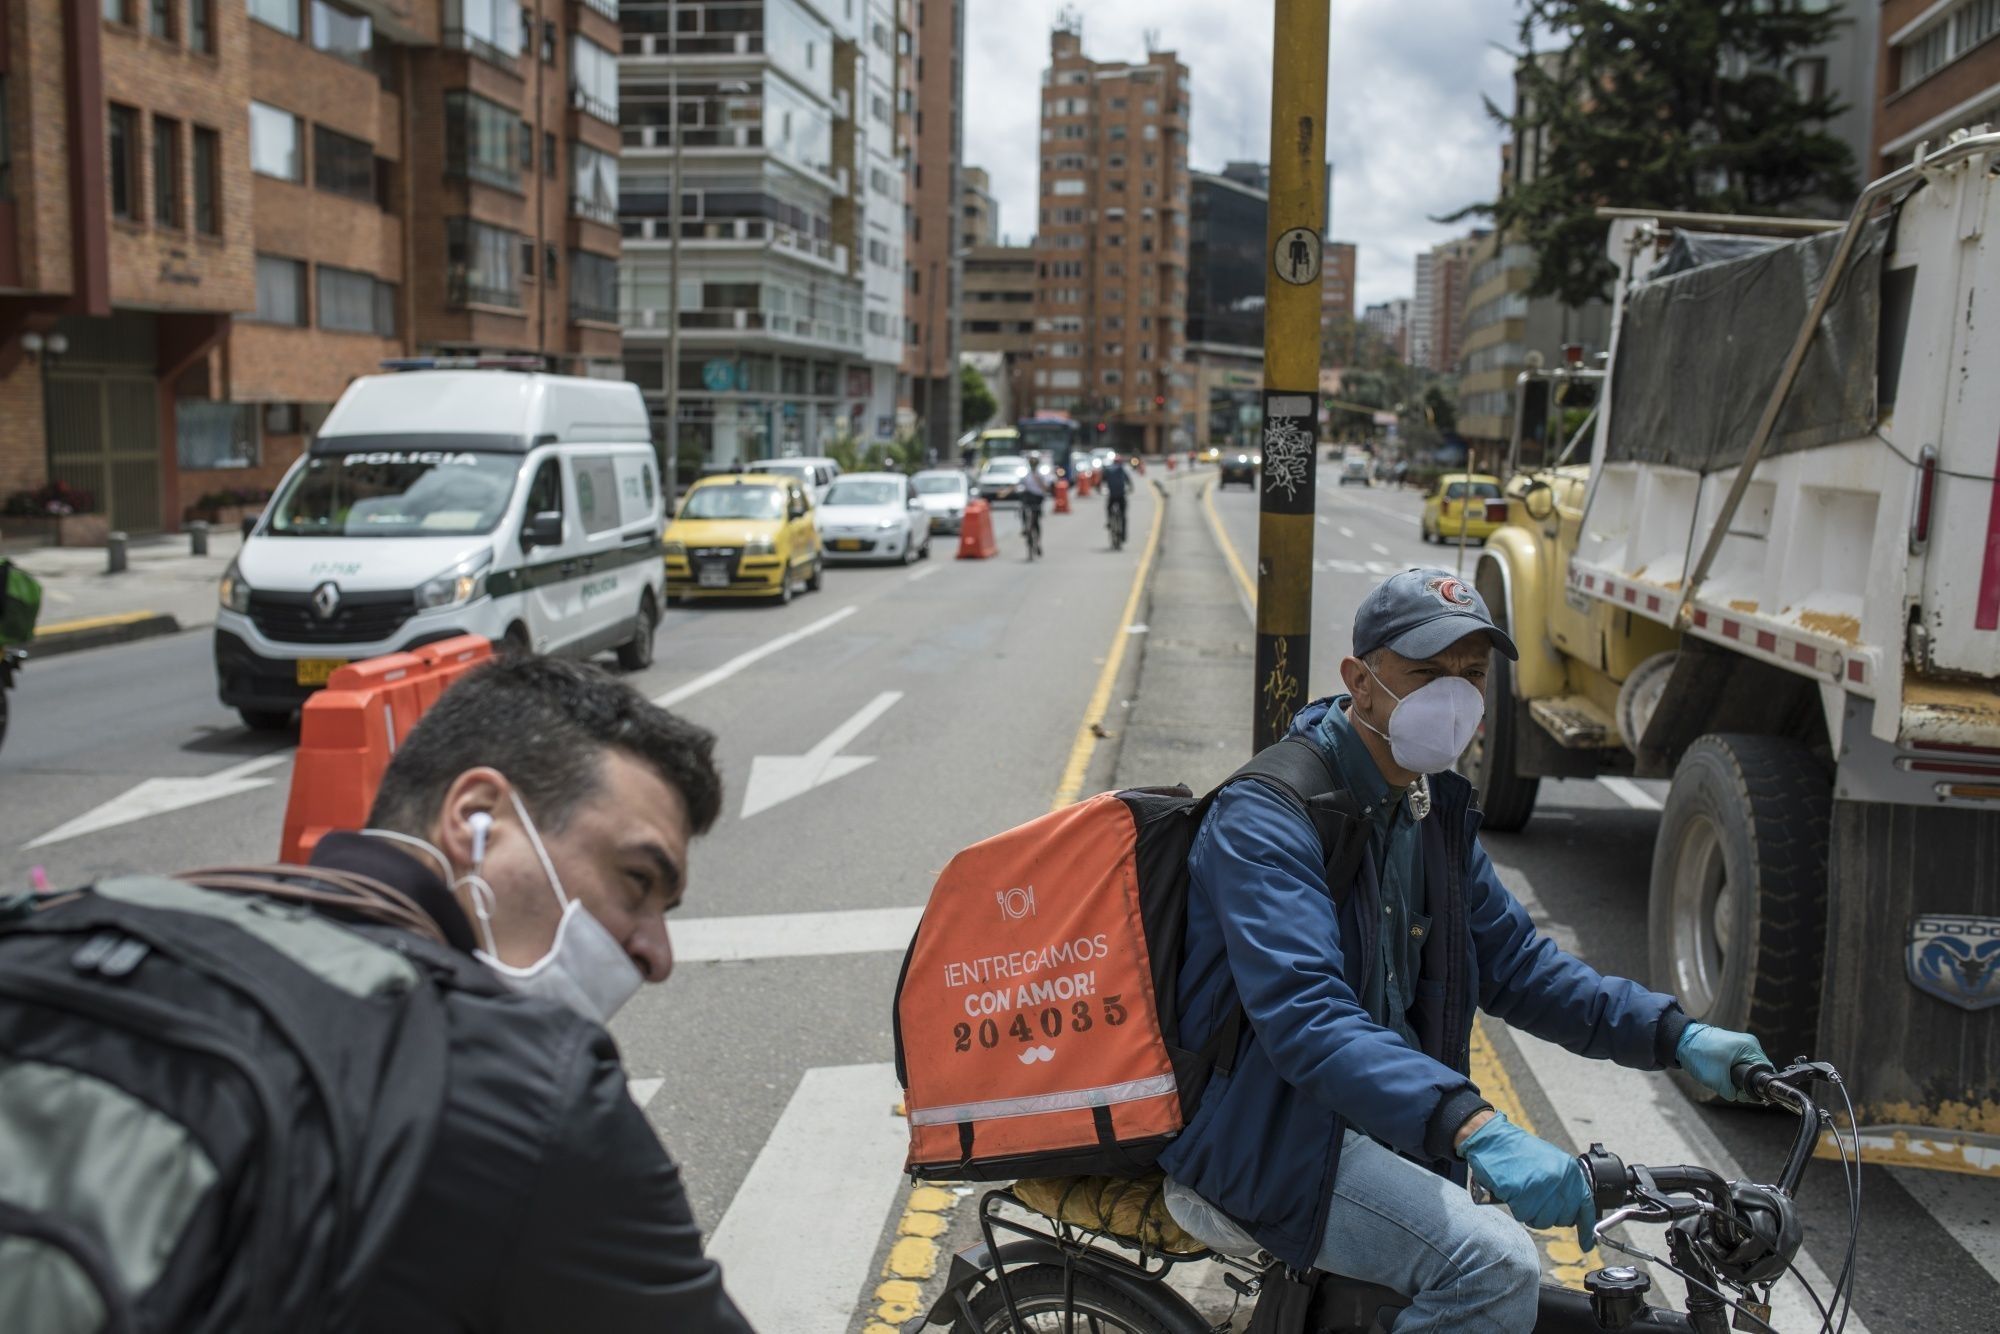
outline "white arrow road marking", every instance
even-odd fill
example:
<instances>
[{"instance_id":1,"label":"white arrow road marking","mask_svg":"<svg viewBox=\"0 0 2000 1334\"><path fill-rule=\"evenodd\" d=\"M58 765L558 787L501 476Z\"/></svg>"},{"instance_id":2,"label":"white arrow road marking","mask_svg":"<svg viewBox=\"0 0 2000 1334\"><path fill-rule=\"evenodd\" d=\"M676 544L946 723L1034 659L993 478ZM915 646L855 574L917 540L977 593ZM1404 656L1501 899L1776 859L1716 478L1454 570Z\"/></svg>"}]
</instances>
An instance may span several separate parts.
<instances>
[{"instance_id":1,"label":"white arrow road marking","mask_svg":"<svg viewBox=\"0 0 2000 1334\"><path fill-rule=\"evenodd\" d=\"M874 756L842 756L838 752L903 697L901 691L887 691L877 697L802 756L758 756L753 759L741 815L745 819L824 784L853 773L873 762Z\"/></svg>"},{"instance_id":2,"label":"white arrow road marking","mask_svg":"<svg viewBox=\"0 0 2000 1334\"><path fill-rule=\"evenodd\" d=\"M792 1334L845 1334L853 1325L857 1302L874 1281L862 1282L897 1197L907 1145L906 1124L893 1111L903 1095L892 1064L808 1068L715 1231L707 1252L721 1264L728 1288L752 1327ZM810 1225L810 1242L801 1242L801 1227Z\"/></svg>"},{"instance_id":3,"label":"white arrow road marking","mask_svg":"<svg viewBox=\"0 0 2000 1334\"><path fill-rule=\"evenodd\" d=\"M265 787L275 780L249 776L292 760L294 752L287 750L252 759L200 777L148 778L125 793L33 840L24 847L34 848Z\"/></svg>"},{"instance_id":4,"label":"white arrow road marking","mask_svg":"<svg viewBox=\"0 0 2000 1334\"><path fill-rule=\"evenodd\" d=\"M655 697L653 702L663 708L672 708L687 699L723 681L756 662L836 624L858 611L858 605L849 605L801 628L787 633L744 653L682 686Z\"/></svg>"},{"instance_id":5,"label":"white arrow road marking","mask_svg":"<svg viewBox=\"0 0 2000 1334\"><path fill-rule=\"evenodd\" d=\"M636 1105L643 1111L649 1104L665 1081L661 1077L639 1078L628 1078L628 1093Z\"/></svg>"}]
</instances>

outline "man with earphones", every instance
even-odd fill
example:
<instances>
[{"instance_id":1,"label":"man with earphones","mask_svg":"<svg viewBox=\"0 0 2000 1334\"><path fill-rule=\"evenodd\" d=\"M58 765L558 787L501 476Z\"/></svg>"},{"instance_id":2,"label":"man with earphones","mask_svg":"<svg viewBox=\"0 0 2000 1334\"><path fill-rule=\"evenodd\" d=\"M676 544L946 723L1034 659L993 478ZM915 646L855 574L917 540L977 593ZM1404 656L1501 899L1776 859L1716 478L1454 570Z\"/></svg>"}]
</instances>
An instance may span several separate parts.
<instances>
[{"instance_id":1,"label":"man with earphones","mask_svg":"<svg viewBox=\"0 0 2000 1334\"><path fill-rule=\"evenodd\" d=\"M567 1330L747 1334L748 1328L707 1257L675 1164L626 1090L626 1073L605 1025L643 983L665 981L674 961L665 917L688 892L690 842L713 824L722 802L711 734L660 709L598 668L551 659L512 655L474 671L448 690L405 739L385 773L365 831L328 834L314 849L313 865L369 877L400 891L435 922L448 945L485 965L484 984L447 994L450 1073L426 1172L365 1293L353 1328L375 1334Z\"/></svg>"},{"instance_id":2,"label":"man with earphones","mask_svg":"<svg viewBox=\"0 0 2000 1334\"><path fill-rule=\"evenodd\" d=\"M1394 1323L1398 1333L1528 1331L1536 1324L1540 1264L1527 1227L1575 1227L1582 1248L1594 1247L1595 1210L1575 1151L1541 1141L1493 1109L1467 1074L1475 1010L1581 1054L1644 1070L1679 1066L1720 1097L1737 1098L1732 1066L1768 1062L1756 1038L1690 1021L1673 997L1599 973L1548 940L1506 889L1478 840L1473 786L1451 769L1481 726L1489 656L1518 654L1475 590L1443 569L1412 569L1383 581L1366 596L1354 621L1353 654L1339 665L1346 693L1305 707L1290 728L1324 766L1327 789L1349 812L1346 836L1367 841L1349 883L1329 884L1329 865L1357 863L1322 845L1318 827L1289 796L1256 780L1231 783L1220 792L1190 847L1187 944L1178 1000L1183 1044L1196 1050L1240 1014L1242 1037L1226 1073L1212 1078L1188 1127L1162 1154L1168 1208L1189 1232L1221 1252L1269 1251L1295 1269L1327 1271L1394 1289L1412 1300ZM1469 1173L1515 1216L1477 1207L1463 1187Z\"/></svg>"}]
</instances>

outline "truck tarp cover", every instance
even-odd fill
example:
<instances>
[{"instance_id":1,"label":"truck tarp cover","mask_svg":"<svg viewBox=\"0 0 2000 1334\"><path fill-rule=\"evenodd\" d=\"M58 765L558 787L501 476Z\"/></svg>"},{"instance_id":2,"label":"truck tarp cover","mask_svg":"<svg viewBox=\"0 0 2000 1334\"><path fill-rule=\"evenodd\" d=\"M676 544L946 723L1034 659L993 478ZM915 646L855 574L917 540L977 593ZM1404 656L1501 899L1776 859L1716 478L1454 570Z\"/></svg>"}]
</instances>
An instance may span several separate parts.
<instances>
[{"instance_id":1,"label":"truck tarp cover","mask_svg":"<svg viewBox=\"0 0 2000 1334\"><path fill-rule=\"evenodd\" d=\"M1739 464L1840 238L1833 232L1706 264L1687 254L1697 265L1636 288L1626 299L1613 374L1607 457L1612 461L1654 463L1709 473ZM1875 222L1862 236L1813 340L1765 450L1766 455L1809 449L1869 434L1876 423L1875 383L1884 225Z\"/></svg>"}]
</instances>

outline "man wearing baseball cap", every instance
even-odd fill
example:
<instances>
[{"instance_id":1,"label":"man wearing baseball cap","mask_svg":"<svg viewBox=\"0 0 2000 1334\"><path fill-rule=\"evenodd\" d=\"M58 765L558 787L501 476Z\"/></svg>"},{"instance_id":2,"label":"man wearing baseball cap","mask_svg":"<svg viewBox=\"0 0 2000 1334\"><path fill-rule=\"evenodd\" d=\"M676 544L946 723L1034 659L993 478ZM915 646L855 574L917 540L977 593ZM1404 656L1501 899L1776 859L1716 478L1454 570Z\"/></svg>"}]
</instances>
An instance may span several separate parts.
<instances>
[{"instance_id":1,"label":"man wearing baseball cap","mask_svg":"<svg viewBox=\"0 0 2000 1334\"><path fill-rule=\"evenodd\" d=\"M1528 1227L1574 1226L1583 1249L1594 1247L1595 1210L1575 1150L1542 1142L1494 1110L1468 1075L1473 1016L1477 1010L1576 1052L1647 1070L1679 1065L1724 1098L1739 1097L1729 1071L1738 1061L1768 1062L1756 1038L1689 1021L1673 997L1597 972L1544 937L1502 883L1478 840L1473 786L1450 769L1481 726L1490 654L1519 655L1474 588L1443 569L1412 569L1381 582L1361 604L1341 674L1347 693L1306 706L1289 732L1318 754L1365 850L1347 883L1328 883L1336 854L1292 797L1260 780L1230 783L1216 798L1191 847L1187 946L1178 999L1182 1044L1197 1051L1242 1008L1242 1035L1233 1060L1211 1080L1187 1129L1162 1153L1168 1207L1186 1230L1222 1252L1267 1250L1294 1268L1330 1271L1393 1289L1410 1298L1396 1331L1528 1331L1535 1326L1540 1263ZM1463 1186L1470 1173L1513 1213L1476 1206Z\"/></svg>"}]
</instances>

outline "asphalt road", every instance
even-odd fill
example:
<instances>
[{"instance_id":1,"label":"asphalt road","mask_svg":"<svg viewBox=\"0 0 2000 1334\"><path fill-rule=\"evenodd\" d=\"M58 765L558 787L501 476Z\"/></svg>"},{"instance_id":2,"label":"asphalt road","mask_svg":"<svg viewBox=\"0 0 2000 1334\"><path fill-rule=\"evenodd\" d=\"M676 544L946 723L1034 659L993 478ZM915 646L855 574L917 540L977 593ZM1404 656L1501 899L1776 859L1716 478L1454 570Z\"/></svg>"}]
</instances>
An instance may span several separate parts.
<instances>
[{"instance_id":1,"label":"asphalt road","mask_svg":"<svg viewBox=\"0 0 2000 1334\"><path fill-rule=\"evenodd\" d=\"M614 1023L638 1099L682 1164L696 1210L747 1309L776 1334L858 1334L900 1314L881 1278L885 1264L923 1276L923 1248L965 1235L967 1209L913 1198L899 1175L904 1137L891 1061L889 999L916 908L953 851L1048 809L1077 750L1079 726L1116 644L1127 643L1127 609L1158 501L1142 487L1124 552L1106 550L1098 501L1047 520L1047 560L1025 564L1011 511L999 514L1000 558L959 563L942 537L928 564L830 570L823 591L783 607L713 604L669 612L655 666L632 683L717 732L730 795L722 821L695 847L689 898L672 922L680 962L670 985L642 993ZM0 887L21 887L37 865L59 886L135 868L167 869L273 856L292 774L290 742L247 732L215 701L207 635L191 634L30 664L0 759ZM2000 1182L1867 1168L1858 1319L1870 1330L1989 1331L2000 1308ZM1622 795L1596 783L1545 784L1540 811L1524 833L1486 839L1505 876L1556 937L1606 971L1644 976L1644 901L1659 786ZM1499 1060L1541 1133L1631 1150L1725 1155L1754 1174L1774 1167L1789 1130L1779 1118L1696 1109L1658 1076L1612 1079L1564 1065L1565 1053L1495 1032ZM1375 580L1415 562L1453 566L1456 551L1419 544L1415 493L1330 486L1320 486L1312 695L1332 694L1356 603ZM1838 1270L1846 1216L1835 1173L1816 1165L1804 1199L1810 1254L1823 1274ZM1238 488L1212 497L1213 513L1241 565L1255 566L1256 495ZM1165 479L1172 504L1208 513L1206 474ZM1103 782L1116 740L1087 746L1084 792ZM1202 550L1226 567L1223 543Z\"/></svg>"}]
</instances>

